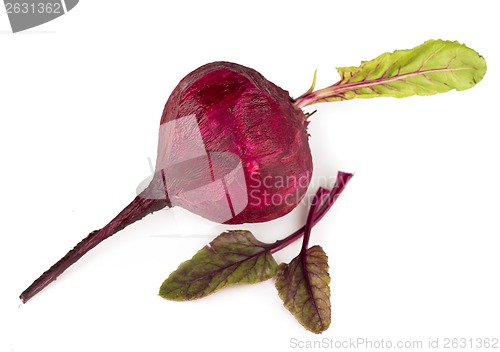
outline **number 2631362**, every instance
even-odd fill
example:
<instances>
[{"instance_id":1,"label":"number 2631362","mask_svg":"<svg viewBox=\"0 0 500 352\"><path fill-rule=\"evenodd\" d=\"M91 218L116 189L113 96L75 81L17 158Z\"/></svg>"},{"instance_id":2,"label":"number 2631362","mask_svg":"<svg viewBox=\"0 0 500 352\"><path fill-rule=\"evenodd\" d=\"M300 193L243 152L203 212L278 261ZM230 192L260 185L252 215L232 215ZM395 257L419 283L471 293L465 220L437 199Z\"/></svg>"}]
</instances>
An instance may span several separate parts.
<instances>
[{"instance_id":1,"label":"number 2631362","mask_svg":"<svg viewBox=\"0 0 500 352\"><path fill-rule=\"evenodd\" d=\"M36 3L11 3L7 2L9 3L5 3L7 13L10 14L58 14L62 13L63 9L62 8L61 3L57 2L53 3L46 3L42 2Z\"/></svg>"}]
</instances>

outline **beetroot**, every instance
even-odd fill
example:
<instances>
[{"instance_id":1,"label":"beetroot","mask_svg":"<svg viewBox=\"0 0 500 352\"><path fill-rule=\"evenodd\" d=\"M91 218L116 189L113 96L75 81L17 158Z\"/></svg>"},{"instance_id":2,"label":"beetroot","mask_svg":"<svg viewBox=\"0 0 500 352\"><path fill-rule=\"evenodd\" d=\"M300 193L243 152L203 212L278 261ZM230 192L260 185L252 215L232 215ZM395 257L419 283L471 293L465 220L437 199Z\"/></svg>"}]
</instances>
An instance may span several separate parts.
<instances>
[{"instance_id":1,"label":"beetroot","mask_svg":"<svg viewBox=\"0 0 500 352\"><path fill-rule=\"evenodd\" d=\"M148 214L168 206L180 206L213 221L235 224L268 221L287 214L298 204L305 194L312 175L312 160L308 142L306 115L300 109L295 107L287 92L267 80L255 70L237 64L225 62L215 62L202 66L182 79L167 101L161 118L157 161L154 176L149 186L106 226L91 233L22 293L20 297L24 303L46 286L98 243Z\"/></svg>"},{"instance_id":2,"label":"beetroot","mask_svg":"<svg viewBox=\"0 0 500 352\"><path fill-rule=\"evenodd\" d=\"M289 213L304 196L312 175L312 161L306 129L306 118L301 109L295 107L287 92L267 80L255 70L230 62L215 62L203 66L186 76L173 91L165 106L160 123L163 126L177 119L173 133L160 132L156 170L163 170L163 175L171 173L165 183L171 203L182 207L211 220L231 224L261 222L274 219ZM242 164L237 166L244 176L244 181L238 177L230 177L225 187L232 192L225 192L222 184L216 185L210 197L197 203L186 197L183 190L206 186L211 180L199 175L192 177L197 170L202 174L214 169L223 179L239 160ZM197 147L193 141L189 141L186 148L179 148L179 143L168 143L167 134L176 142L175 134L188 130L190 138L197 127L201 133L202 140ZM185 179L172 166L181 164L172 161L173 154L179 160L189 160ZM204 167L203 159L208 152L211 157L211 167ZM198 159L189 158L198 146L201 151ZM160 188L160 193L164 190L162 182L155 182ZM231 214L227 214L228 202ZM214 198L215 193L223 196Z\"/></svg>"},{"instance_id":3,"label":"beetroot","mask_svg":"<svg viewBox=\"0 0 500 352\"><path fill-rule=\"evenodd\" d=\"M361 66L338 68L341 80L331 86L315 91L314 84L306 93L294 100L282 89L267 80L255 70L230 62L216 62L205 65L187 75L173 91L166 104L161 118L156 168L150 185L106 226L91 233L22 293L20 297L23 302L27 301L87 252L103 240L150 213L165 207L180 206L213 221L230 224L261 222L277 218L290 212L304 196L312 176L312 161L306 128L310 114L304 114L300 108L319 102L383 96L400 97L441 93L452 89L461 90L471 88L482 79L486 71L485 59L476 52L457 42L431 40L411 50L401 50L383 54L371 61L364 61Z\"/></svg>"}]
</instances>

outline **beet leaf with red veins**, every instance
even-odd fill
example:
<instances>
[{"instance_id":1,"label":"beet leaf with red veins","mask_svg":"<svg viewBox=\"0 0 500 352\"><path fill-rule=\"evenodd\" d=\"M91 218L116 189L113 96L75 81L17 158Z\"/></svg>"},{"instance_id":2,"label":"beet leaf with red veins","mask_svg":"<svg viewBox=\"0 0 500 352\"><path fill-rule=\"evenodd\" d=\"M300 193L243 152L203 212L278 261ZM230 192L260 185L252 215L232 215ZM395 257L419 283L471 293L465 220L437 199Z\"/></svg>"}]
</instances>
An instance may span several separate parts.
<instances>
[{"instance_id":1,"label":"beet leaf with red veins","mask_svg":"<svg viewBox=\"0 0 500 352\"><path fill-rule=\"evenodd\" d=\"M212 294L221 289L235 285L258 283L275 277L278 293L285 306L305 328L315 333L320 333L328 329L331 319L330 293L328 267L328 258L320 246L308 247L312 228L331 208L353 175L339 171L334 187L331 191L321 188L317 191L305 225L289 236L272 244L258 241L250 231L228 231L221 234L195 254L191 259L184 262L163 282L159 292L160 296L168 300L179 301L198 299ZM303 244L299 255L288 264L283 263L278 266L272 254L288 246L303 236Z\"/></svg>"}]
</instances>

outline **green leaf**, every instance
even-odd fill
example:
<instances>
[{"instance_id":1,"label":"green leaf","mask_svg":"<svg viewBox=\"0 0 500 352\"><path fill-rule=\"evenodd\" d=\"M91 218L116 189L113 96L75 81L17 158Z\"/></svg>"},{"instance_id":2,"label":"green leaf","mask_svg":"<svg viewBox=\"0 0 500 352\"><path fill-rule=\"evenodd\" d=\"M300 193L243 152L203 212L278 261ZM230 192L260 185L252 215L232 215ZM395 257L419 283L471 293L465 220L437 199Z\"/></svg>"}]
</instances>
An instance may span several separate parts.
<instances>
[{"instance_id":1,"label":"green leaf","mask_svg":"<svg viewBox=\"0 0 500 352\"><path fill-rule=\"evenodd\" d=\"M331 320L330 290L329 285L330 281L330 277L328 273L328 259L323 249L319 246L313 246L302 253L294 259L288 264L283 263L279 265L276 281L276 286L279 296L283 301L285 306L305 328L315 333L320 333L324 331L329 327Z\"/></svg>"},{"instance_id":2,"label":"green leaf","mask_svg":"<svg viewBox=\"0 0 500 352\"><path fill-rule=\"evenodd\" d=\"M304 107L318 102L335 101L357 98L390 97L401 98L416 95L423 96L446 92L455 89L459 91L471 88L481 81L486 72L486 63L484 58L475 51L456 41L430 40L421 45L409 50L397 50L391 53L385 53L370 61L363 61L359 67L342 67L337 69L341 77L340 81L329 87L313 92L309 92L298 98L294 104L298 107Z\"/></svg>"},{"instance_id":3,"label":"green leaf","mask_svg":"<svg viewBox=\"0 0 500 352\"><path fill-rule=\"evenodd\" d=\"M165 280L160 289L159 295L166 299L179 301L197 299L213 293L222 288L238 284L249 284L264 281L274 276L277 271L277 264L270 252L269 245L259 241L248 231L227 231L215 238L211 243L200 250L189 260L183 263Z\"/></svg>"},{"instance_id":4,"label":"green leaf","mask_svg":"<svg viewBox=\"0 0 500 352\"><path fill-rule=\"evenodd\" d=\"M452 89L463 90L471 88L482 79L486 71L485 59L473 50L457 42L438 40L430 40L412 50L398 50L391 53L384 53L372 61L362 62L361 67L346 67L337 69L341 77L341 84L346 88L341 96L347 99L356 98L368 98L382 96L399 97L406 97L414 95L431 95L448 91Z\"/></svg>"}]
</instances>

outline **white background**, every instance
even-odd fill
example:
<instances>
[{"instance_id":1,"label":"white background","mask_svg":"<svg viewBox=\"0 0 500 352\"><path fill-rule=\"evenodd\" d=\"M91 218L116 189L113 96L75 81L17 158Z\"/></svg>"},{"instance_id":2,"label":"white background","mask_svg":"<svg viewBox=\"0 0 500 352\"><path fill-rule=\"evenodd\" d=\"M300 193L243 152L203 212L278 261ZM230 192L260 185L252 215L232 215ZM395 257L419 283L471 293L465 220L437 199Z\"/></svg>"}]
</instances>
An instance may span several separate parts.
<instances>
[{"instance_id":1,"label":"white background","mask_svg":"<svg viewBox=\"0 0 500 352\"><path fill-rule=\"evenodd\" d=\"M498 43L499 23L494 1L343 1L253 1L248 3L211 1L81 1L69 14L26 32L12 35L6 14L0 12L0 150L1 156L0 351L94 351L168 351L172 350L281 351L292 349L290 339L308 341L321 339L424 340L449 337L500 338L500 250L500 191L498 90L500 53ZM283 307L272 280L252 286L231 288L201 300L177 304L157 297L158 287L171 271L228 226L216 225L178 209L157 212L98 246L29 303L20 307L19 293L90 231L101 227L135 196L135 188L150 172L147 158L155 159L159 117L171 91L183 76L204 63L217 60L234 61L254 68L296 97L309 88L314 69L318 68L318 88L337 81L336 66L357 65L386 51L410 48L432 38L459 40L486 56L488 71L482 82L471 90L421 98L361 100L318 105L309 128L315 171L311 194L340 170L356 173L333 209L312 232L312 244L321 244L330 258L332 282L332 326L319 337L304 330ZM287 216L270 223L232 227L252 230L260 240L271 242L284 236L303 224L307 210L303 205ZM299 248L300 242L276 255L278 262L292 260Z\"/></svg>"}]
</instances>

